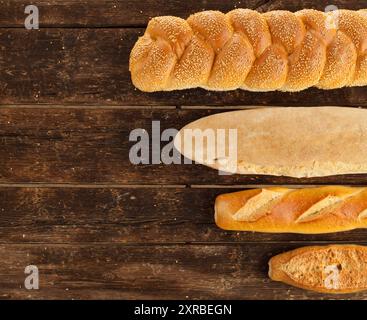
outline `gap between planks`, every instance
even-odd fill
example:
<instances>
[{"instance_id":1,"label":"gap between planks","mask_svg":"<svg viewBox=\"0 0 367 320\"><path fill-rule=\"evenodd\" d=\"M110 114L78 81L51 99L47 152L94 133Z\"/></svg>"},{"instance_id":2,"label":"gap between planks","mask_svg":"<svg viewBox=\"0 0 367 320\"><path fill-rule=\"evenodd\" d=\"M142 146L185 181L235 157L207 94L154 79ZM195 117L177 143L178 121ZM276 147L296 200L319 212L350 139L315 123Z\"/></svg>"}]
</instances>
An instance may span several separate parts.
<instances>
[{"instance_id":1,"label":"gap between planks","mask_svg":"<svg viewBox=\"0 0 367 320\"><path fill-rule=\"evenodd\" d=\"M105 183L95 184L61 183L37 183L32 182L28 183L0 183L0 188L64 188L87 189L101 189L105 188L112 189L145 189L149 188L156 189L164 188L171 189L241 189L256 189L267 188L276 186L280 186L288 188L305 188L320 187L327 186L324 184L280 184L280 185L272 183L266 184L258 184L250 185L252 184L242 185L199 185L195 184L191 185L172 184L121 184ZM349 185L343 184L343 186L356 187L365 187L365 185Z\"/></svg>"},{"instance_id":2,"label":"gap between planks","mask_svg":"<svg viewBox=\"0 0 367 320\"><path fill-rule=\"evenodd\" d=\"M219 110L220 109L236 109L240 110L245 109L251 109L272 108L278 108L282 107L291 108L299 108L303 107L306 108L310 108L310 106L296 105L298 106L289 106L275 105L277 106L269 105L254 105L234 106L188 106L184 105L178 108L185 110L200 110L215 109ZM363 108L361 109L367 108L367 107L359 106L355 106L335 105L336 106L328 105L325 105L321 106L313 106L323 108L328 107L337 107L358 108Z\"/></svg>"},{"instance_id":3,"label":"gap between planks","mask_svg":"<svg viewBox=\"0 0 367 320\"><path fill-rule=\"evenodd\" d=\"M176 109L180 106L129 106L107 105L60 105L38 104L26 104L24 105L0 105L0 110L3 109L89 109L93 110L116 109L126 110L157 109L161 109L165 110L170 109Z\"/></svg>"},{"instance_id":4,"label":"gap between planks","mask_svg":"<svg viewBox=\"0 0 367 320\"><path fill-rule=\"evenodd\" d=\"M0 105L0 110L3 109L56 109L95 110L153 110L151 109L158 110L217 110L246 110L250 109L273 108L287 107L291 108L308 107L310 106L273 106L255 105L233 106L229 105L225 106L189 106L185 105L181 106L154 106L156 105L148 106L130 106L108 105L63 105L41 104L15 104L13 105ZM365 109L367 107L359 106L347 106L339 105L337 106L314 106L322 108L327 107L337 107L358 108Z\"/></svg>"},{"instance_id":5,"label":"gap between planks","mask_svg":"<svg viewBox=\"0 0 367 320\"><path fill-rule=\"evenodd\" d=\"M284 184L270 183L268 184L256 184L250 185L252 184L242 185L199 185L195 184L187 186L193 189L224 189L222 188L231 189L259 189L264 188L275 187L279 186L287 188L306 188L321 187L330 186L330 184ZM359 185L354 185L342 184L343 186L350 187L365 187L367 186L363 184Z\"/></svg>"},{"instance_id":6,"label":"gap between planks","mask_svg":"<svg viewBox=\"0 0 367 320\"><path fill-rule=\"evenodd\" d=\"M67 24L63 25L61 24L57 25L49 24L44 24L40 23L39 25L39 29L37 30L44 29L145 29L147 28L147 24L126 24L117 25L119 24L113 25L83 25L79 25ZM2 29L24 29L26 30L23 24L18 24L20 25L0 25L0 32L1 30Z\"/></svg>"},{"instance_id":7,"label":"gap between planks","mask_svg":"<svg viewBox=\"0 0 367 320\"><path fill-rule=\"evenodd\" d=\"M183 189L187 187L186 185L162 185L156 184L158 185L140 184L109 184L111 183L103 184L85 184L63 183L0 183L0 188L74 188L83 189L81 188L90 189L110 188L112 189L135 188L181 188Z\"/></svg>"},{"instance_id":8,"label":"gap between planks","mask_svg":"<svg viewBox=\"0 0 367 320\"><path fill-rule=\"evenodd\" d=\"M291 244L308 246L309 245L318 245L343 244L343 243L348 244L357 243L360 245L367 245L365 240L352 241L332 240L334 241L326 240L321 241L317 240L304 241L306 240L294 241L284 240L282 241L252 241L230 242L221 241L211 242L166 242L156 243L152 242L144 243L134 243L112 242L78 242L76 243L66 242L11 242L13 243L0 242L0 246L38 246L42 245L46 247L54 247L58 246L67 247L79 247L102 246L107 246L136 247L167 247L182 246L180 247L189 246L196 247L203 246L229 246L233 247L264 244Z\"/></svg>"}]
</instances>

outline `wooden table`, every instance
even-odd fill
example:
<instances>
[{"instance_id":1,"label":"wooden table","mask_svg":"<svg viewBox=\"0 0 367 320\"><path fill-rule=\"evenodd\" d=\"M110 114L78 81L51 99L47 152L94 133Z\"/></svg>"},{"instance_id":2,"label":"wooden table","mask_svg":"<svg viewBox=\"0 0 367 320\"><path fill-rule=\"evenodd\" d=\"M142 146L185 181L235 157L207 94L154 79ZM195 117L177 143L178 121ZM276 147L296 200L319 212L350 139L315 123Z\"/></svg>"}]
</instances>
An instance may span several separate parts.
<instances>
[{"instance_id":1,"label":"wooden table","mask_svg":"<svg viewBox=\"0 0 367 320\"><path fill-rule=\"evenodd\" d=\"M25 30L24 25L24 7L30 2L21 0L1 0L0 5L0 249L0 298L69 299L73 298L172 299L321 299L336 297L308 292L270 281L267 276L267 261L272 255L297 247L318 243L367 243L367 231L359 230L335 234L317 235L272 234L225 232L216 227L213 220L213 201L218 194L250 187L275 184L292 185L342 184L361 185L366 183L366 175L344 176L298 180L284 177L256 176L219 176L216 171L199 165L132 165L129 160L129 150L134 143L129 141L129 133L136 128L151 130L152 120L161 120L161 128L180 128L188 122L213 113L239 108L263 106L337 105L367 107L367 88L350 88L332 91L307 90L300 93L252 93L244 91L217 93L200 90L148 94L137 91L131 84L128 68L129 53L138 36L142 34L150 17L169 14L184 17L204 9L218 9L225 12L237 7L246 7L264 11L275 9L297 10L306 7L323 10L329 2L320 0L278 1L240 1L92 0L34 0L40 11L41 30ZM40 290L24 289L24 268L29 264L37 265L40 275ZM331 4L344 8L359 9L367 6L367 1L335 1ZM342 297L356 299L367 299L367 292Z\"/></svg>"}]
</instances>

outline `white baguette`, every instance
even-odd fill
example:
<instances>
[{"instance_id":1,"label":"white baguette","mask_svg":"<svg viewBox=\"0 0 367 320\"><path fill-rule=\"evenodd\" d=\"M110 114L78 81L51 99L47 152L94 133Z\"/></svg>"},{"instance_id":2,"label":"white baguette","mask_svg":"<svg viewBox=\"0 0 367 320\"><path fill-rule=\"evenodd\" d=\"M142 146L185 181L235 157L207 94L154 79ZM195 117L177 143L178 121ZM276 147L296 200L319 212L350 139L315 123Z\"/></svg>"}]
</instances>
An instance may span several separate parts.
<instances>
[{"instance_id":1,"label":"white baguette","mask_svg":"<svg viewBox=\"0 0 367 320\"><path fill-rule=\"evenodd\" d=\"M219 170L243 174L257 174L298 177L312 177L345 174L367 173L367 110L354 108L334 107L295 107L293 108L268 108L236 111L217 114L197 120L185 126L179 133L175 140L175 146L184 156L197 162ZM225 140L217 139L216 144L210 143L209 139L204 139L202 145L193 142L193 137L185 137L185 133L196 131L203 133L213 132L214 136L223 128L227 135ZM228 136L230 129L237 130L237 144L230 149ZM215 152L220 149L225 150L227 158L221 157ZM237 150L235 158L228 150Z\"/></svg>"}]
</instances>

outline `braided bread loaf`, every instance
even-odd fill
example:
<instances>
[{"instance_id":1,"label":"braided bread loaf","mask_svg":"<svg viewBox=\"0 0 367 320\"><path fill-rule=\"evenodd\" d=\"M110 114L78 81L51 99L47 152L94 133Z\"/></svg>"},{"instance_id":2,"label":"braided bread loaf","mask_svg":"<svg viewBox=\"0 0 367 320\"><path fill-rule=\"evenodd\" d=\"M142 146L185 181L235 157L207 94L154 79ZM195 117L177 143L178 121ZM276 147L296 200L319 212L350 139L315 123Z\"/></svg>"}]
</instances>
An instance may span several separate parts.
<instances>
[{"instance_id":1,"label":"braided bread loaf","mask_svg":"<svg viewBox=\"0 0 367 320\"><path fill-rule=\"evenodd\" d=\"M133 83L139 89L145 92L178 90L199 87L211 90L231 90L239 88L252 91L298 91L314 86L323 89L332 89L347 86L367 86L367 10L354 11L342 10L326 13L314 10L304 10L293 13L286 11L274 11L262 14L248 9L236 9L226 14L216 11L206 11L194 14L186 20L177 17L167 16L154 18L150 21L145 33L135 44L130 57L130 69Z\"/></svg>"},{"instance_id":2,"label":"braided bread loaf","mask_svg":"<svg viewBox=\"0 0 367 320\"><path fill-rule=\"evenodd\" d=\"M367 228L367 188L357 188L337 186L330 186L326 187L297 189L278 188L257 189L242 191L218 196L215 203L215 221L219 227L227 230L250 231L282 233L286 232L310 234L344 231L359 228Z\"/></svg>"}]
</instances>

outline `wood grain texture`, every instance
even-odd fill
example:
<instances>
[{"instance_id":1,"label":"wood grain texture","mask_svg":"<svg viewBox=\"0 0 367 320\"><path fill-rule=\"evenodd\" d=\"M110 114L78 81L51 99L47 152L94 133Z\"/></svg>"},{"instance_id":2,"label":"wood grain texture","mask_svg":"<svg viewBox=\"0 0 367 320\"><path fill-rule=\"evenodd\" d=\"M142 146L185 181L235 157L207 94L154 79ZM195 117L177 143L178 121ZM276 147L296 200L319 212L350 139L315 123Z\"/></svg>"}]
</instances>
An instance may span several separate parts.
<instances>
[{"instance_id":1,"label":"wood grain texture","mask_svg":"<svg viewBox=\"0 0 367 320\"><path fill-rule=\"evenodd\" d=\"M294 288L281 283L271 281L267 276L267 263L270 257L286 250L294 249L295 245L268 244L199 246L195 245L151 246L129 246L109 244L54 245L50 244L34 245L0 245L0 255L5 258L0 265L0 298L57 299L184 299L281 299L285 297L289 299L315 299L340 298L367 299L366 292L352 295L323 295ZM24 290L24 267L30 264L38 266L40 277L40 290Z\"/></svg>"},{"instance_id":2,"label":"wood grain texture","mask_svg":"<svg viewBox=\"0 0 367 320\"><path fill-rule=\"evenodd\" d=\"M138 128L147 130L151 138L152 120L160 121L161 132L169 128L179 129L188 123L205 116L226 110L158 109L85 109L21 108L0 108L0 164L0 183L29 183L136 184L206 185L213 184L227 185L303 184L340 184L362 185L366 183L367 175L352 175L302 179L255 175L219 175L217 171L201 165L187 164L176 164L144 164L135 165L130 162L129 151L136 141L129 141L130 132ZM168 142L161 142L162 149ZM152 144L150 142L150 156Z\"/></svg>"},{"instance_id":3,"label":"wood grain texture","mask_svg":"<svg viewBox=\"0 0 367 320\"><path fill-rule=\"evenodd\" d=\"M197 11L215 9L226 12L236 7L255 8L261 12L279 9L297 10L305 8L324 10L329 1L243 0L224 1L138 0L41 0L31 1L40 8L40 31L24 30L24 7L30 3L23 0L0 0L0 257L0 298L9 299L219 299L321 299L336 298L367 299L366 293L338 297L312 293L270 281L267 276L267 263L270 256L304 245L313 245L317 243L364 243L367 230L317 236L226 232L216 228L213 219L213 206L216 195L237 190L229 187L213 188L213 185L324 184L366 184L366 175L345 176L307 179L261 176L219 176L216 171L197 165L131 165L127 155L133 143L128 138L130 131L139 127L151 131L151 120L161 120L161 129L180 127L198 118L238 106L301 106L326 105L367 106L367 91L363 88L348 88L333 91L307 90L300 93L252 93L244 91L221 93L193 90L179 92L146 94L134 89L131 83L128 65L130 50L152 16L176 15L184 18ZM40 291L24 290L24 267L31 263L40 268ZM367 7L366 1L335 0L332 4L341 8L358 9ZM212 106L212 109L156 109L149 106ZM190 185L201 185L201 188L189 188ZM143 106L139 110L130 106Z\"/></svg>"},{"instance_id":4,"label":"wood grain texture","mask_svg":"<svg viewBox=\"0 0 367 320\"><path fill-rule=\"evenodd\" d=\"M166 106L179 105L201 105L222 106L229 105L233 106L246 105L287 105L291 106L306 105L328 105L367 106L367 91L362 87L345 88L337 90L326 91L315 89L311 89L296 93L269 92L265 93L249 92L242 90L227 92L212 92L201 89L168 92L146 93L141 92L133 87L128 69L128 62L131 49L139 36L143 33L143 29L127 29L123 28L103 29L62 29L58 28L34 30L30 31L23 29L6 29L0 29L0 104L57 104L146 106L155 105Z\"/></svg>"},{"instance_id":5,"label":"wood grain texture","mask_svg":"<svg viewBox=\"0 0 367 320\"><path fill-rule=\"evenodd\" d=\"M292 11L296 11L305 8L314 8L320 10L324 10L327 5L331 5L329 1L298 0L294 1L284 0L237 0L233 1L211 0L188 0L184 1L178 0L147 0L143 1L135 0L83 0L79 1L67 0L38 0L31 3L37 5L40 11L40 26L43 27L118 27L145 26L149 20L153 17L161 15L173 15L185 18L193 13L204 10L219 10L223 12L227 12L235 8L248 8L255 9L262 12L270 10L285 9ZM0 27L23 27L25 17L24 10L25 6L30 4L29 1L21 0L2 0L0 3L2 9L0 13ZM342 8L356 9L367 7L363 1L351 0L335 0L332 4Z\"/></svg>"},{"instance_id":6,"label":"wood grain texture","mask_svg":"<svg viewBox=\"0 0 367 320\"><path fill-rule=\"evenodd\" d=\"M0 243L4 244L29 243L49 243L72 244L93 242L98 243L148 244L183 243L191 243L212 244L223 243L284 242L327 241L351 243L365 241L367 234L367 230L363 229L340 233L317 235L283 234L270 234L246 232L232 232L219 229L214 223L214 201L216 196L223 193L231 192L237 190L224 188L208 189L176 188L170 187L148 188L139 187L130 188L32 188L0 188Z\"/></svg>"}]
</instances>

